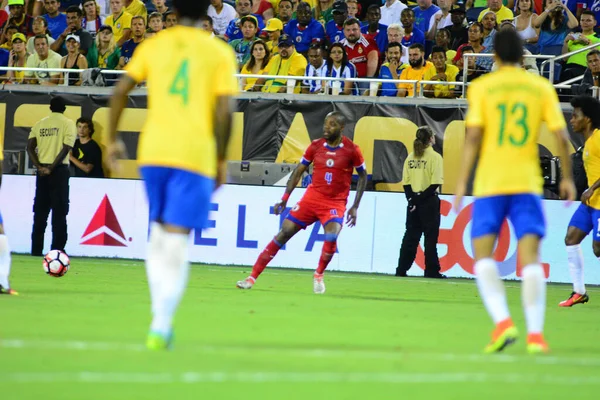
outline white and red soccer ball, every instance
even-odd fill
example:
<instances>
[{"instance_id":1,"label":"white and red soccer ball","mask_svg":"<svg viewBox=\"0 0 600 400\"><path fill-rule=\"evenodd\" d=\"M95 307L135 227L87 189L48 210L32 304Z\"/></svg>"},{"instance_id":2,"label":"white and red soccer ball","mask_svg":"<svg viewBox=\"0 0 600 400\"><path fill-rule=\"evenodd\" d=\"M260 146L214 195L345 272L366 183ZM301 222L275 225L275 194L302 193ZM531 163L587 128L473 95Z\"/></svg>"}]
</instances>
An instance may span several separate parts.
<instances>
[{"instance_id":1,"label":"white and red soccer ball","mask_svg":"<svg viewBox=\"0 0 600 400\"><path fill-rule=\"evenodd\" d=\"M68 271L70 267L70 261L68 255L62 251L58 250L51 250L44 258L43 263L43 267L45 272L49 275L55 277L61 277L65 275Z\"/></svg>"}]
</instances>

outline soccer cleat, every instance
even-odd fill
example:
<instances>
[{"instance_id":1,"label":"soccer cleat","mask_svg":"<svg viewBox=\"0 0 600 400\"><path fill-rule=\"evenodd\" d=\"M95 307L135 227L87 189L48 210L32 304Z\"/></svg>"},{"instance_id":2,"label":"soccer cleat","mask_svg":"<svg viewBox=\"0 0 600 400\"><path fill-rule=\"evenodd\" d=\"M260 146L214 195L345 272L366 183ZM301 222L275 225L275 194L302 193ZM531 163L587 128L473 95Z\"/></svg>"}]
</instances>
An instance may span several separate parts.
<instances>
[{"instance_id":1,"label":"soccer cleat","mask_svg":"<svg viewBox=\"0 0 600 400\"><path fill-rule=\"evenodd\" d=\"M573 305L586 303L589 301L589 297L587 293L581 294L575 293L577 292L572 292L569 298L559 303L560 308L561 307L572 307Z\"/></svg>"},{"instance_id":2,"label":"soccer cleat","mask_svg":"<svg viewBox=\"0 0 600 400\"><path fill-rule=\"evenodd\" d=\"M168 350L172 349L172 343L173 335L171 334L166 337L161 334L154 332L150 332L147 337L146 346L148 349L153 351Z\"/></svg>"},{"instance_id":3,"label":"soccer cleat","mask_svg":"<svg viewBox=\"0 0 600 400\"><path fill-rule=\"evenodd\" d=\"M322 274L320 275L316 274L314 275L313 284L313 290L315 294L321 294L325 293L326 289L324 282L323 276Z\"/></svg>"},{"instance_id":4,"label":"soccer cleat","mask_svg":"<svg viewBox=\"0 0 600 400\"><path fill-rule=\"evenodd\" d=\"M529 334L527 340L527 350L529 354L539 354L548 353L549 351L548 345L544 339L542 334Z\"/></svg>"},{"instance_id":5,"label":"soccer cleat","mask_svg":"<svg viewBox=\"0 0 600 400\"><path fill-rule=\"evenodd\" d=\"M12 295L16 296L20 294L19 293L13 289L9 288L7 289L3 288L0 284L0 295L4 294L5 295Z\"/></svg>"},{"instance_id":6,"label":"soccer cleat","mask_svg":"<svg viewBox=\"0 0 600 400\"><path fill-rule=\"evenodd\" d=\"M240 289L251 289L253 286L256 280L251 277L249 277L244 280L236 282L236 287Z\"/></svg>"},{"instance_id":7,"label":"soccer cleat","mask_svg":"<svg viewBox=\"0 0 600 400\"><path fill-rule=\"evenodd\" d=\"M501 352L503 350L508 346L512 344L517 340L518 332L516 328L510 319L500 322L495 329L492 334L492 341L485 347L484 352L487 353Z\"/></svg>"}]
</instances>

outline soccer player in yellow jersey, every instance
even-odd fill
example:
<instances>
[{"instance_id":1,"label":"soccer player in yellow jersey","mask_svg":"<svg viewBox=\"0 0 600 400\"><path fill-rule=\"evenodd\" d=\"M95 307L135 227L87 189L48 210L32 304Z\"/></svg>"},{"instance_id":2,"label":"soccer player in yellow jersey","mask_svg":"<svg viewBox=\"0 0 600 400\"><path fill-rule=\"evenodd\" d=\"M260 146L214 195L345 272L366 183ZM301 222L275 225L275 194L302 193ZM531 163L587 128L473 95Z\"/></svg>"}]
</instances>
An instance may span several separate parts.
<instances>
[{"instance_id":1,"label":"soccer player in yellow jersey","mask_svg":"<svg viewBox=\"0 0 600 400\"><path fill-rule=\"evenodd\" d=\"M152 304L153 317L147 342L149 349L169 348L172 336L172 319L186 287L189 268L187 257L189 234L192 229L200 230L206 227L212 191L225 181L226 166L225 155L229 138L233 108L232 97L237 91L235 54L226 43L214 39L201 28L201 17L206 15L209 0L174 0L173 4L179 18L179 25L143 42L136 50L136 55L126 67L126 74L116 87L110 103L111 109L107 155L114 169L118 158L125 152L117 133L119 119L127 102L127 94L138 84L147 80L148 92L148 113L138 146L138 160L147 191L151 224L146 266Z\"/></svg>"},{"instance_id":2,"label":"soccer player in yellow jersey","mask_svg":"<svg viewBox=\"0 0 600 400\"><path fill-rule=\"evenodd\" d=\"M548 352L548 348L543 336L546 294L544 271L538 257L540 240L545 236L545 223L541 201L543 186L538 149L538 135L543 121L556 136L563 169L563 177L559 189L562 199L573 200L575 196L570 160L567 149L569 143L565 123L554 88L546 79L532 75L520 68L524 50L520 38L515 31L499 31L495 37L496 62L501 66L497 71L475 80L469 88L467 95L469 107L466 119L466 138L464 148L464 159L457 186L454 207L458 210L466 190L468 177L479 155L473 192L476 197L473 208L471 234L475 261L475 274L480 295L487 310L496 326L485 352L501 351L517 339L517 331L509 314L504 286L501 280L493 256L494 246L504 219L508 217L512 223L518 240L519 260L524 267L522 274L522 299L527 325L527 348L530 353Z\"/></svg>"},{"instance_id":3,"label":"soccer player in yellow jersey","mask_svg":"<svg viewBox=\"0 0 600 400\"><path fill-rule=\"evenodd\" d=\"M597 190L600 185L600 103L597 99L587 96L580 96L572 99L573 113L570 121L574 131L583 134L585 141L583 153L583 161L589 188L581 195L581 203L570 220L565 241L568 258L568 264L573 283L573 291L567 300L558 303L562 307L570 307L576 304L582 304L589 301L584 284L583 259L580 244L587 235L592 231L592 245L595 256L600 258L600 229L599 225L600 213L600 191Z\"/></svg>"}]
</instances>

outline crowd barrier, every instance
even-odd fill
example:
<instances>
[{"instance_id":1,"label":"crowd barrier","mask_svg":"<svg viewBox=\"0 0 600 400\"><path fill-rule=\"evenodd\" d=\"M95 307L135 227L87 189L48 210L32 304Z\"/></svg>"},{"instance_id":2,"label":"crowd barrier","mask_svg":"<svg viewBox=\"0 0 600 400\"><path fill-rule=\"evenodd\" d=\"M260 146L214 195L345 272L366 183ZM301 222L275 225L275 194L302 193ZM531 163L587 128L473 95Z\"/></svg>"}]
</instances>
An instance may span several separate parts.
<instances>
[{"instance_id":1,"label":"crowd barrier","mask_svg":"<svg viewBox=\"0 0 600 400\"><path fill-rule=\"evenodd\" d=\"M148 209L142 182L137 180L104 180L72 178L68 224L69 237L66 250L73 258L73 268L85 267L77 261L77 256L141 259L145 257L148 235ZM252 265L262 248L270 241L282 222L282 217L273 215L273 205L281 196L284 188L228 185L216 192L211 209L209 227L203 232L193 232L190 236L190 261L227 265ZM402 193L366 192L358 212L357 227L343 229L339 239L338 251L330 265L329 270L389 274L394 274L404 230L407 203ZM448 277L473 277L473 260L470 242L471 198L465 199L464 207L458 215L451 210L452 196L441 196L442 219L438 248L442 270ZM35 189L35 178L30 176L4 176L0 201L4 224L14 252L23 253L30 252L33 200ZM552 282L570 282L565 247L563 241L568 222L578 204L544 200L543 204L548 218L548 236L542 243L541 257L548 279ZM313 269L318 265L324 234L322 227L318 223L299 233L278 254L270 265L279 267ZM499 263L501 276L510 279L519 279L521 268L516 259L517 247L512 226L507 221L500 236L495 256ZM600 270L591 248L591 241L588 236L582 244L586 265L586 284L600 284ZM416 261L408 275L421 276L424 265L423 253L420 248ZM301 197L303 189L296 189L288 203L291 208ZM49 227L46 233L45 250L49 250L51 235ZM349 202L355 198L352 191Z\"/></svg>"}]
</instances>

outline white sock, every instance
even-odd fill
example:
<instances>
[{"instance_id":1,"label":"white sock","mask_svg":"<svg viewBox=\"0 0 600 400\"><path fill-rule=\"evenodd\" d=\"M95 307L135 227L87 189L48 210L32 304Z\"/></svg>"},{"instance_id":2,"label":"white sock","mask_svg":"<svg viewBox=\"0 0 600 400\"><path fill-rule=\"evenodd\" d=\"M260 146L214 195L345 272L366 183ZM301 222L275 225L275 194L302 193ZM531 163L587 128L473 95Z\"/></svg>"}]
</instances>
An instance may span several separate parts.
<instances>
[{"instance_id":1,"label":"white sock","mask_svg":"<svg viewBox=\"0 0 600 400\"><path fill-rule=\"evenodd\" d=\"M584 282L584 272L583 268L584 262L583 255L579 244L566 247L567 251L569 271L572 279L574 292L581 294L585 294L586 292Z\"/></svg>"},{"instance_id":2,"label":"white sock","mask_svg":"<svg viewBox=\"0 0 600 400\"><path fill-rule=\"evenodd\" d=\"M149 264L158 271L159 280L155 282L156 286L155 301L153 307L153 318L151 326L151 331L167 336L171 333L173 317L182 297L187 285L189 271L188 254L187 256L189 235L164 232L160 235L162 239L162 253L158 258L160 265L152 263Z\"/></svg>"},{"instance_id":3,"label":"white sock","mask_svg":"<svg viewBox=\"0 0 600 400\"><path fill-rule=\"evenodd\" d=\"M495 261L490 258L485 258L476 262L475 267L476 280L480 295L486 308L494 323L496 324L510 317L506 297L504 285L499 275Z\"/></svg>"},{"instance_id":4,"label":"white sock","mask_svg":"<svg viewBox=\"0 0 600 400\"><path fill-rule=\"evenodd\" d=\"M164 230L161 224L152 221L150 229L150 234L147 252L146 263L146 270L150 293L152 314L154 315L157 298L161 277L160 275L163 262L164 262L164 242L163 238L166 232Z\"/></svg>"},{"instance_id":5,"label":"white sock","mask_svg":"<svg viewBox=\"0 0 600 400\"><path fill-rule=\"evenodd\" d=\"M7 236L1 233L0 238L0 284L5 290L10 288L9 280L8 280L10 272L11 262L11 255L10 248L8 242Z\"/></svg>"},{"instance_id":6,"label":"white sock","mask_svg":"<svg viewBox=\"0 0 600 400\"><path fill-rule=\"evenodd\" d=\"M544 271L540 264L531 264L524 267L522 274L522 301L525 313L528 334L542 333L544 324L546 301L546 285Z\"/></svg>"}]
</instances>

